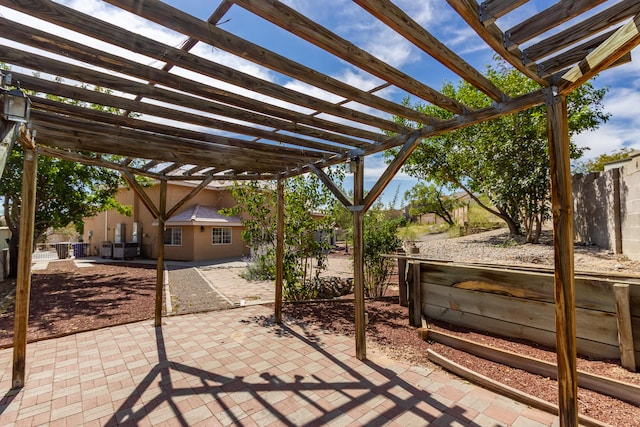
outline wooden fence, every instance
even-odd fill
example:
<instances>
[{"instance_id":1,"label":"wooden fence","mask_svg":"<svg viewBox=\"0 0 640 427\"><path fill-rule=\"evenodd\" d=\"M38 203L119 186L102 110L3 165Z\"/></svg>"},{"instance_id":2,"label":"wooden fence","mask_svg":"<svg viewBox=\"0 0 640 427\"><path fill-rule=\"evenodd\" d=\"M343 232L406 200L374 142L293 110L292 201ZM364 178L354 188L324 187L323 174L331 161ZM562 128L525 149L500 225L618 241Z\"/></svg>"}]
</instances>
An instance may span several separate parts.
<instances>
[{"instance_id":1,"label":"wooden fence","mask_svg":"<svg viewBox=\"0 0 640 427\"><path fill-rule=\"evenodd\" d=\"M420 315L454 324L504 336L524 339L552 348L556 346L555 329L554 281L552 269L538 268L534 270L509 266L495 266L409 259L400 261L400 265L408 262L406 270L410 290L407 302L412 325L419 326ZM591 272L576 272L575 286L577 351L580 355L605 359L621 359L623 366L634 371L640 358L640 277L617 274L607 275Z\"/></svg>"}]
</instances>

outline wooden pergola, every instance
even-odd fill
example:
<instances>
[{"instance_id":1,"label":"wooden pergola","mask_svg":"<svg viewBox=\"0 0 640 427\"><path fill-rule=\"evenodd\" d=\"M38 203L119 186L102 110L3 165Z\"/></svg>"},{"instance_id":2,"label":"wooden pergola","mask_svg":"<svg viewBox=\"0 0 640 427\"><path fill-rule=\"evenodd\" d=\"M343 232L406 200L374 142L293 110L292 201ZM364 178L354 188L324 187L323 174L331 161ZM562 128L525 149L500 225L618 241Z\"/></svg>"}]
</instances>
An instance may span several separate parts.
<instances>
[{"instance_id":1,"label":"wooden pergola","mask_svg":"<svg viewBox=\"0 0 640 427\"><path fill-rule=\"evenodd\" d=\"M177 48L49 0L0 0L0 5L45 21L48 31L0 16L1 36L11 42L0 44L0 61L12 66L11 75L23 88L38 93L31 97L32 134L37 131L37 147L27 132L20 137L26 151L14 349L14 387L24 386L26 340L30 279L30 253L37 154L112 168L121 172L158 219L160 234L166 219L211 180L277 180L279 193L276 298L276 321L281 318L284 203L283 183L286 178L310 172L315 173L353 214L356 348L357 358L366 359L362 250L364 215L422 139L544 104L547 108L554 225L556 320L561 426L577 425L577 399L573 257L573 229L566 96L598 73L630 60L630 51L640 43L640 1L562 0L508 28L499 28L502 17L529 9L527 0L446 0L462 24L468 26L495 52L523 74L539 83L541 88L516 98L501 90L398 6L386 0L354 0L362 14L368 13L422 51L424 56L440 63L445 73L453 73L478 88L493 102L489 107L475 110L448 97L277 0L220 0L207 22L156 0L104 0L109 4L180 35L187 39ZM232 8L241 8L352 67L356 71L376 78L383 83L367 91L328 75L226 31L222 23ZM231 54L270 70L283 80L299 82L310 90L301 91L251 75L191 52L196 45ZM364 156L400 146L399 153L365 196L364 187ZM449 121L427 116L385 96L390 87L454 113ZM203 183L179 205L166 210L166 182L172 180L199 180ZM353 198L348 197L331 180L323 169L348 161L354 166ZM162 192L157 206L135 182L135 174L160 179ZM127 114L110 113L52 100L43 93L111 107ZM161 322L163 246L159 246L156 327ZM391 119L395 114L419 125L414 128L403 127ZM104 93L86 88L94 85L110 90ZM318 96L314 93L329 93L340 101Z\"/></svg>"}]
</instances>

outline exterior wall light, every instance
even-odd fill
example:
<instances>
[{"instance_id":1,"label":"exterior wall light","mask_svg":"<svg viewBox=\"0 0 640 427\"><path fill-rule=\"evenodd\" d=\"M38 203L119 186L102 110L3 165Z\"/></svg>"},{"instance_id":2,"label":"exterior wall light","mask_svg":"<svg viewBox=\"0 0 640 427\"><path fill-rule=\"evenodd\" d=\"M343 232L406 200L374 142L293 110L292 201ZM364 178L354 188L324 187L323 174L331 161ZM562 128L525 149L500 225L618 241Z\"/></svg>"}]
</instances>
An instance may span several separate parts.
<instances>
[{"instance_id":1,"label":"exterior wall light","mask_svg":"<svg viewBox=\"0 0 640 427\"><path fill-rule=\"evenodd\" d=\"M18 88L8 91L2 91L2 116L7 120L22 123L26 123L29 119L31 103L30 99Z\"/></svg>"}]
</instances>

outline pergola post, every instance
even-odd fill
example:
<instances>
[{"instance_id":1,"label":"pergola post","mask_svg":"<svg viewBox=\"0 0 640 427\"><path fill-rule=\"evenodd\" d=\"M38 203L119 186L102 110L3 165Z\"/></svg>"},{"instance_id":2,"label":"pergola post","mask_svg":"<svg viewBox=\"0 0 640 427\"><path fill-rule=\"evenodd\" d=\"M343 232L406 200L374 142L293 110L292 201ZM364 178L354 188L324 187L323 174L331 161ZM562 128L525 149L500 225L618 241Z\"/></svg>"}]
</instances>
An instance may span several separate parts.
<instances>
[{"instance_id":1,"label":"pergola post","mask_svg":"<svg viewBox=\"0 0 640 427\"><path fill-rule=\"evenodd\" d=\"M352 206L353 222L353 249L354 271L355 321L356 345L356 357L360 360L366 360L365 308L364 297L364 264L363 260L364 246L364 220L365 210L363 205L364 201L364 166L362 157L355 157L351 161L354 167L354 185L353 198L354 206Z\"/></svg>"},{"instance_id":2,"label":"pergola post","mask_svg":"<svg viewBox=\"0 0 640 427\"><path fill-rule=\"evenodd\" d=\"M37 166L37 155L35 146L28 135L25 139L22 134L19 138L24 150L24 159L20 221L17 280L16 285L14 323L13 365L12 388L23 388L25 383L26 353L31 277L31 267L34 233Z\"/></svg>"},{"instance_id":3,"label":"pergola post","mask_svg":"<svg viewBox=\"0 0 640 427\"><path fill-rule=\"evenodd\" d=\"M573 245L574 237L570 158L566 96L554 94L555 88L548 89L546 102L548 127L552 205L554 230L555 286L556 330L558 374L559 410L560 425L565 427L578 426L577 389L575 297L574 270L574 252Z\"/></svg>"},{"instance_id":4,"label":"pergola post","mask_svg":"<svg viewBox=\"0 0 640 427\"><path fill-rule=\"evenodd\" d=\"M157 234L158 249L157 252L157 267L156 282L155 305L155 317L154 326L157 327L161 326L162 315L164 276L164 251L165 247L164 242L164 233L166 217L167 180L161 180L160 193L159 210Z\"/></svg>"},{"instance_id":5,"label":"pergola post","mask_svg":"<svg viewBox=\"0 0 640 427\"><path fill-rule=\"evenodd\" d=\"M285 219L284 186L284 182L283 178L279 178L277 182L277 219L276 242L276 270L275 293L275 307L274 316L276 324L282 322L283 287L284 259L284 227Z\"/></svg>"}]
</instances>

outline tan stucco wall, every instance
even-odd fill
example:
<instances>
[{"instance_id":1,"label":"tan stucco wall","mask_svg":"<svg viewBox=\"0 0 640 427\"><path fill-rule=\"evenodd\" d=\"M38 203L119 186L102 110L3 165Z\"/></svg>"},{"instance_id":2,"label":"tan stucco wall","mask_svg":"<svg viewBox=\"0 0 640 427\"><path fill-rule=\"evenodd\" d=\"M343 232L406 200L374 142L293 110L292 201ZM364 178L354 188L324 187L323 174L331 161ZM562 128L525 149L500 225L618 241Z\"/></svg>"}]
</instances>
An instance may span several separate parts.
<instances>
[{"instance_id":1,"label":"tan stucco wall","mask_svg":"<svg viewBox=\"0 0 640 427\"><path fill-rule=\"evenodd\" d=\"M182 226L182 246L165 246L165 258L168 259L186 261L198 261L228 258L232 258L249 255L249 250L241 239L241 227L231 227L232 233L232 244L216 245L212 244L212 226L205 226L202 232L200 226L191 227Z\"/></svg>"},{"instance_id":2,"label":"tan stucco wall","mask_svg":"<svg viewBox=\"0 0 640 427\"><path fill-rule=\"evenodd\" d=\"M114 211L103 212L94 217L85 219L84 236L85 242L89 242L88 231L94 231L91 239L92 255L100 255L100 243L105 241L114 242L116 223L126 223L126 242L131 241L131 233L133 229L133 222L137 221L141 230L138 237L142 244L142 255L151 258L157 258L157 227L152 225L155 218L134 192L123 188L116 197L119 202L133 207L133 213L132 217L126 217ZM200 226L192 227L182 226L182 246L178 247L165 246L165 258L169 260L203 260L236 257L249 254L249 250L241 239L241 227L232 227L232 244L215 246L211 244L211 227L206 227L205 233L200 231ZM232 207L235 203L229 191L224 189L204 189L186 204L184 208L197 204L215 206L221 208ZM192 191L193 187L181 184L169 183L167 189L167 211ZM160 185L145 189L150 198L157 207L159 203Z\"/></svg>"}]
</instances>

